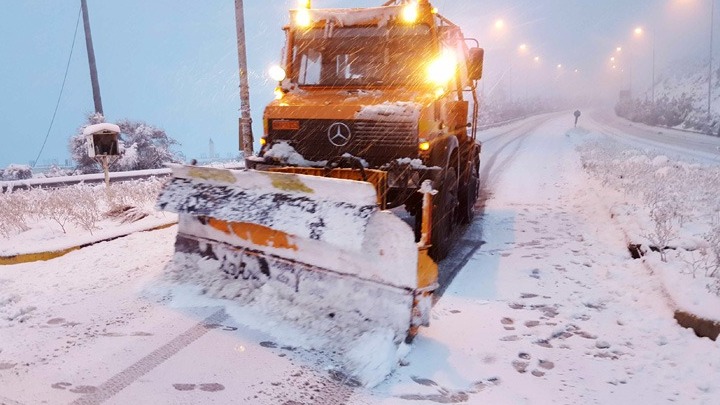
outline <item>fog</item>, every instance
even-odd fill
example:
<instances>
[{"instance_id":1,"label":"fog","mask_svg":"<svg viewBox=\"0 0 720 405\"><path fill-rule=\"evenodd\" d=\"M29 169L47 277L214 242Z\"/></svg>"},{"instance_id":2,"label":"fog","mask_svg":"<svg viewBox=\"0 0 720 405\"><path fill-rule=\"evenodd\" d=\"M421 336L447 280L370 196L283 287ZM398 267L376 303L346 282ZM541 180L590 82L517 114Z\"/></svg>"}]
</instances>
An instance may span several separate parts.
<instances>
[{"instance_id":1,"label":"fog","mask_svg":"<svg viewBox=\"0 0 720 405\"><path fill-rule=\"evenodd\" d=\"M710 0L637 0L575 1L561 0L432 0L439 12L462 27L466 36L476 38L485 49L485 76L479 87L487 100L511 101L541 98L566 99L579 106L601 101L612 107L621 89L630 89L637 98L649 93L654 72L657 82L671 72L707 64L710 32ZM181 144L186 157L200 157L207 152L210 138L223 158L238 152L237 122L239 103L234 5L232 0L178 3L171 0L110 2L88 0L105 114L109 122L125 118L141 120L163 128ZM47 146L40 156L39 162L67 160L67 142L93 108L82 27L77 36L72 58L68 59L80 2L41 1L8 3L0 17L0 88L0 125L4 147L0 149L0 168L10 163L27 163L35 159L48 134ZM245 0L245 11L253 129L256 134L262 133L262 109L273 97L274 83L266 76L267 68L280 59L284 36L281 27L288 22L288 9L296 7L296 0L274 1ZM384 0L313 0L313 8L380 6ZM53 126L49 127L69 59L67 79ZM715 44L716 58L720 33L717 28ZM639 26L644 28L640 36L632 32ZM716 26L720 9L715 5Z\"/></svg>"}]
</instances>

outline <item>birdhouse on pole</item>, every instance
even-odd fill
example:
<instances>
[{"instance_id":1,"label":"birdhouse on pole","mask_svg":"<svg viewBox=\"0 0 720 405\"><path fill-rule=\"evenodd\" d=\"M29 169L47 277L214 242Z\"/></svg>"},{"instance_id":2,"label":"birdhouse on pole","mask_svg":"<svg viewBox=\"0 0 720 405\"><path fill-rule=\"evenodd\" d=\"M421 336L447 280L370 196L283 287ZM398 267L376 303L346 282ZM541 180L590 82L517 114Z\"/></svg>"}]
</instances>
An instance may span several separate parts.
<instances>
[{"instance_id":1,"label":"birdhouse on pole","mask_svg":"<svg viewBox=\"0 0 720 405\"><path fill-rule=\"evenodd\" d=\"M83 131L86 141L88 156L96 161L102 166L105 176L105 180L106 186L109 186L109 165L114 162L119 158L118 138L120 133L120 129L118 125L107 123L102 123L87 126Z\"/></svg>"}]
</instances>

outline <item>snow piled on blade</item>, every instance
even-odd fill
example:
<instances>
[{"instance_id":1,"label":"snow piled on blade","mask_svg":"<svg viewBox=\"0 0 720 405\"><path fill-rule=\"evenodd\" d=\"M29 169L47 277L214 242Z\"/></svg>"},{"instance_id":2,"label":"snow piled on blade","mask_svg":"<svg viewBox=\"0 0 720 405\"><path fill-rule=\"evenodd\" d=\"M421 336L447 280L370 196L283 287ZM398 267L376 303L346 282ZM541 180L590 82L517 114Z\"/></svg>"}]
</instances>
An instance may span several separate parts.
<instances>
[{"instance_id":1,"label":"snow piled on blade","mask_svg":"<svg viewBox=\"0 0 720 405\"><path fill-rule=\"evenodd\" d=\"M226 221L254 223L302 237L325 242L352 250L358 250L363 241L363 234L370 216L378 209L374 187L370 183L293 174L246 171L236 171L205 168L173 167L175 177L166 185L158 198L157 208L177 213L211 217Z\"/></svg>"},{"instance_id":2,"label":"snow piled on blade","mask_svg":"<svg viewBox=\"0 0 720 405\"><path fill-rule=\"evenodd\" d=\"M410 345L403 343L397 345L393 340L392 334L386 330L375 330L375 331L365 334L359 339L355 341L346 354L343 369L355 378L363 385L370 387L374 387L384 381L395 369L401 360L403 360L410 350Z\"/></svg>"},{"instance_id":3,"label":"snow piled on blade","mask_svg":"<svg viewBox=\"0 0 720 405\"><path fill-rule=\"evenodd\" d=\"M369 183L312 176L254 171L235 171L179 166L173 168L174 176L157 199L159 208L180 213L175 252L163 278L174 292L193 286L196 295L192 305L210 298L240 323L272 335L281 345L298 346L326 356L332 378L352 386L378 384L393 372L403 351L402 344L409 333L417 276L417 250L412 229L390 212L378 210L375 188ZM272 242L248 237L242 223L260 225L288 234ZM238 223L232 226L217 226L203 216Z\"/></svg>"},{"instance_id":4,"label":"snow piled on blade","mask_svg":"<svg viewBox=\"0 0 720 405\"><path fill-rule=\"evenodd\" d=\"M193 254L178 252L166 269L165 280L174 284L168 286L158 285L153 288L170 288L173 299L172 305L180 307L204 305L225 307L226 312L237 322L270 335L278 345L296 347L320 353L327 359L326 367L333 377L349 385L375 386L393 372L409 349L403 344L410 322L413 295L405 289L382 285L351 277L341 277L336 274L307 271L297 271L293 277L285 278L272 267L266 274L260 271L246 272L240 277L234 278L218 268L218 261ZM254 266L249 261L246 270Z\"/></svg>"}]
</instances>

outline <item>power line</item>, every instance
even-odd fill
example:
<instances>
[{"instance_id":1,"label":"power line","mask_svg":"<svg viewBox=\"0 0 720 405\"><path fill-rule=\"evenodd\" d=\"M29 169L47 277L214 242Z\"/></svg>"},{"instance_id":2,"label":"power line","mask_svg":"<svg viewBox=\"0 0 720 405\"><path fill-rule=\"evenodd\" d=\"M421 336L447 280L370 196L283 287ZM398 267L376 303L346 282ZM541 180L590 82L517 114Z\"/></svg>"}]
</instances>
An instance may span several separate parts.
<instances>
[{"instance_id":1,"label":"power line","mask_svg":"<svg viewBox=\"0 0 720 405\"><path fill-rule=\"evenodd\" d=\"M64 89L74 48L75 43L81 14L81 9L79 9L76 24L75 30L69 55L59 95L56 104L49 127L42 145L38 154L36 158L33 162L32 168L34 168L38 161L43 151L47 141L53 125L59 106Z\"/></svg>"}]
</instances>

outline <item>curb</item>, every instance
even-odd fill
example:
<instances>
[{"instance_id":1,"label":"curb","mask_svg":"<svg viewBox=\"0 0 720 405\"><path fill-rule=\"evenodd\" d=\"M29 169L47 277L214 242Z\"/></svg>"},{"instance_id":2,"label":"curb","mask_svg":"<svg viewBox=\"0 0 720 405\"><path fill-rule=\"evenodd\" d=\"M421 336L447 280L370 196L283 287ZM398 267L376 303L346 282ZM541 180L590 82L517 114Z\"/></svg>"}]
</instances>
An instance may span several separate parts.
<instances>
[{"instance_id":1,"label":"curb","mask_svg":"<svg viewBox=\"0 0 720 405\"><path fill-rule=\"evenodd\" d=\"M0 266L5 265L11 265L39 261L47 261L64 255L73 251L77 250L103 242L111 241L117 239L128 236L134 233L141 232L145 232L163 229L177 224L177 221L161 225L138 231L125 233L120 235L114 236L60 250L53 251L29 253L7 256L0 256Z\"/></svg>"},{"instance_id":2,"label":"curb","mask_svg":"<svg viewBox=\"0 0 720 405\"><path fill-rule=\"evenodd\" d=\"M700 317L691 313L681 310L676 310L674 314L674 319L683 327L692 329L698 337L707 337L715 342L720 334L720 323Z\"/></svg>"},{"instance_id":3,"label":"curb","mask_svg":"<svg viewBox=\"0 0 720 405\"><path fill-rule=\"evenodd\" d=\"M699 338L709 338L715 342L720 334L720 323L714 320L703 318L679 308L679 307L661 280L659 281L658 286L666 304L673 314L673 318L679 326L687 329L691 329ZM639 260L642 267L651 276L655 277L655 269L645 260L643 252L641 248L641 244L632 243L630 237L624 228L618 224L617 220L611 216L610 219L616 228L620 230L624 238L624 243L632 260ZM609 207L605 206L609 213Z\"/></svg>"}]
</instances>

